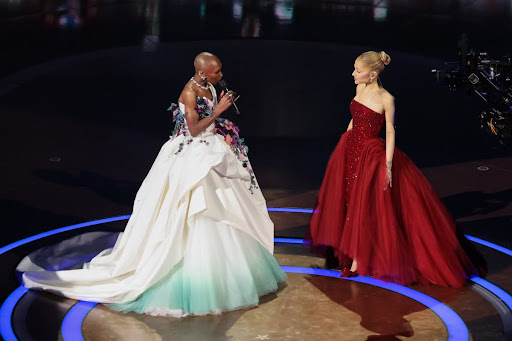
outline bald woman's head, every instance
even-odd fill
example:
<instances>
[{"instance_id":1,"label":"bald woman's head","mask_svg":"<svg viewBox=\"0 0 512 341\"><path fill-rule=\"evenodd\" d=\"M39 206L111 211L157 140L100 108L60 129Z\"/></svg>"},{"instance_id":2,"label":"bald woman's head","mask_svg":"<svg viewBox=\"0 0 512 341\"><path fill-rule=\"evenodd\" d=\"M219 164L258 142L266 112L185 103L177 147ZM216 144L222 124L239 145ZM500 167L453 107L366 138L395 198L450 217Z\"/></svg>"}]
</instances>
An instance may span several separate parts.
<instances>
[{"instance_id":1,"label":"bald woman's head","mask_svg":"<svg viewBox=\"0 0 512 341\"><path fill-rule=\"evenodd\" d=\"M221 79L223 75L221 70L222 64L219 58L211 53L207 52L202 52L195 57L194 63L195 71L197 75L208 82L215 84Z\"/></svg>"},{"instance_id":2,"label":"bald woman's head","mask_svg":"<svg viewBox=\"0 0 512 341\"><path fill-rule=\"evenodd\" d=\"M197 73L200 69L204 71L212 67L219 66L221 65L220 59L216 56L208 52L203 52L199 54L195 58L194 62L194 66Z\"/></svg>"}]
</instances>

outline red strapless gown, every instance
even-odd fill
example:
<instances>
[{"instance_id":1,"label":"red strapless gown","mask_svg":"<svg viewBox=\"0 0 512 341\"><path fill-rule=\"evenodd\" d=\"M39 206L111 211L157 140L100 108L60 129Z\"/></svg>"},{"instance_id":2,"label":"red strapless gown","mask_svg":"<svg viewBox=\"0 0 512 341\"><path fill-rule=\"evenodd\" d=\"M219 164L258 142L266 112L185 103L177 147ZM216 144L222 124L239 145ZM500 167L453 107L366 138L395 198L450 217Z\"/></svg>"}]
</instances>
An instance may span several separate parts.
<instances>
[{"instance_id":1,"label":"red strapless gown","mask_svg":"<svg viewBox=\"0 0 512 341\"><path fill-rule=\"evenodd\" d=\"M470 258L465 250L470 245L463 235L458 236L456 226L451 216L421 172L407 156L396 147L394 152L392 172L392 187L387 186L385 142L378 137L385 120L384 116L353 100L350 106L354 127L342 136L329 161L317 202L306 237L315 246L332 246L341 263L345 259L356 259L358 264L357 270L360 275L373 277L401 284L407 284L415 282L431 283L443 286L460 287L466 283L468 276L477 275L475 260Z\"/></svg>"}]
</instances>

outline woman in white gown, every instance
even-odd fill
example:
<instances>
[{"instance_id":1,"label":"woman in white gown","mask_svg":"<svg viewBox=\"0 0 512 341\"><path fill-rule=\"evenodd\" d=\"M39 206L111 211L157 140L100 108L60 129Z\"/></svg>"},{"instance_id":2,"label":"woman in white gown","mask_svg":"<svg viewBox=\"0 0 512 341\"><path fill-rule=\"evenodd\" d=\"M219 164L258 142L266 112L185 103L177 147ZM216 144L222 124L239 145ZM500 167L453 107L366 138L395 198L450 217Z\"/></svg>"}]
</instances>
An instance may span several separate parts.
<instances>
[{"instance_id":1,"label":"woman in white gown","mask_svg":"<svg viewBox=\"0 0 512 341\"><path fill-rule=\"evenodd\" d=\"M287 278L273 256L273 224L268 215L266 204L252 171L242 139L238 137L238 127L218 116L232 104L231 94L221 93L218 101L213 85L222 78L221 61L211 53L200 53L194 61L196 73L186 85L179 98L179 106L171 106L176 126L170 140L164 144L135 198L132 216L112 248L105 250L86 263L71 267L65 253L73 250L74 241L42 249L24 258L17 268L26 287L53 292L70 298L103 303L115 310L180 317L188 315L218 314L222 312L257 305L260 296L277 290L279 283ZM60 259L56 264L43 267L35 260L42 257ZM67 260L67 265L63 265L62 259Z\"/></svg>"}]
</instances>

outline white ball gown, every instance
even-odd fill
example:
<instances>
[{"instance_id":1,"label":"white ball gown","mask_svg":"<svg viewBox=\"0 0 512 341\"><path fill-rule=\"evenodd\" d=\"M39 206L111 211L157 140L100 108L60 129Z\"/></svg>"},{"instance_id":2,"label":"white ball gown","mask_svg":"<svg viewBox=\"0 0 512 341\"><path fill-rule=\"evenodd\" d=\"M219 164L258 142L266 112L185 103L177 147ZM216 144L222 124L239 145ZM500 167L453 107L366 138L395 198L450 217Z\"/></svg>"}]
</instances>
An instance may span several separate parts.
<instances>
[{"instance_id":1,"label":"white ball gown","mask_svg":"<svg viewBox=\"0 0 512 341\"><path fill-rule=\"evenodd\" d=\"M97 248L105 238L101 233L88 233L36 251L24 258L17 268L26 288L45 290L74 299L104 303L113 310L179 317L190 315L219 314L225 311L256 306L260 296L277 290L278 284L286 279L286 275L280 268L273 255L274 226L268 215L265 200L257 184L245 151L238 140L233 143L231 137L222 136L219 121L213 124L195 138L189 133L183 116L184 105L174 106L176 128L170 140L164 144L136 196L131 218L113 246L87 259L88 248L82 246L90 243ZM198 105L207 111L212 109L217 101L215 90L210 84L213 100L198 97ZM231 122L222 120L224 128L232 128ZM231 135L236 139L239 129L231 129Z\"/></svg>"}]
</instances>

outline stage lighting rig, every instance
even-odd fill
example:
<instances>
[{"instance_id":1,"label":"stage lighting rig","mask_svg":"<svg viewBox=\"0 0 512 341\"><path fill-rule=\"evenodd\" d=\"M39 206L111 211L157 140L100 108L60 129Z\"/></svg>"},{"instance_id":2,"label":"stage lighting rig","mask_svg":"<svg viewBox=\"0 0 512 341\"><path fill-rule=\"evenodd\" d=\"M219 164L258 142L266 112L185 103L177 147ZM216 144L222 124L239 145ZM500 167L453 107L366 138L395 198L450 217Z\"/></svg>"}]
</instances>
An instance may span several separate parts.
<instances>
[{"instance_id":1,"label":"stage lighting rig","mask_svg":"<svg viewBox=\"0 0 512 341\"><path fill-rule=\"evenodd\" d=\"M458 45L459 62L445 62L445 69L436 69L432 70L437 82L448 85L449 89L453 91L462 88L469 94L475 94L487 104L487 108L480 114L482 128L498 137L499 141L504 144L511 144L512 140L512 70L511 57L507 56L497 60L490 58L487 52L476 51L472 49L468 51L468 43L466 35L462 35Z\"/></svg>"}]
</instances>

